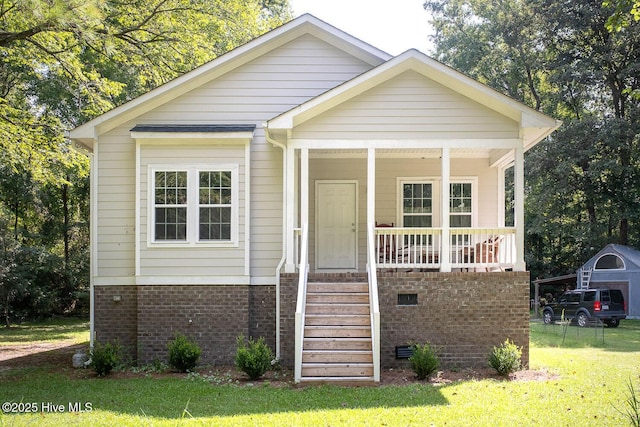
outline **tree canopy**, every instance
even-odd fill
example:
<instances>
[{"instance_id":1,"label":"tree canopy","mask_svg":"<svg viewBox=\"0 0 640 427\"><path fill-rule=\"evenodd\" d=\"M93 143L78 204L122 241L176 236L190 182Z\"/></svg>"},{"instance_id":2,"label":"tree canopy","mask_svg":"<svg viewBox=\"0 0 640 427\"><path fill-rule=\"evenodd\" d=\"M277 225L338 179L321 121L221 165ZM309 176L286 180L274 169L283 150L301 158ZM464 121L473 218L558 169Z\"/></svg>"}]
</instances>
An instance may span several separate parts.
<instances>
[{"instance_id":1,"label":"tree canopy","mask_svg":"<svg viewBox=\"0 0 640 427\"><path fill-rule=\"evenodd\" d=\"M162 84L244 43L290 19L289 0L2 0L0 5L0 239L3 248L0 269L0 303L9 315L9 300L28 300L24 310L34 312L36 287L48 281L62 288L56 295L64 295L64 300L40 312L52 312L71 309L74 302L73 292L88 285L88 157L70 146L64 135L65 131ZM19 271L16 257L24 257Z\"/></svg>"},{"instance_id":2,"label":"tree canopy","mask_svg":"<svg viewBox=\"0 0 640 427\"><path fill-rule=\"evenodd\" d=\"M565 273L574 270L606 243L615 242L638 246L640 242L638 227L640 219L640 23L634 17L633 1L619 0L603 4L601 0L576 0L568 3L551 0L499 0L491 3L481 0L427 0L423 6L433 14L437 58L463 72L537 109L564 121L564 126L529 152L526 158L526 189L527 261L534 277Z\"/></svg>"}]
</instances>

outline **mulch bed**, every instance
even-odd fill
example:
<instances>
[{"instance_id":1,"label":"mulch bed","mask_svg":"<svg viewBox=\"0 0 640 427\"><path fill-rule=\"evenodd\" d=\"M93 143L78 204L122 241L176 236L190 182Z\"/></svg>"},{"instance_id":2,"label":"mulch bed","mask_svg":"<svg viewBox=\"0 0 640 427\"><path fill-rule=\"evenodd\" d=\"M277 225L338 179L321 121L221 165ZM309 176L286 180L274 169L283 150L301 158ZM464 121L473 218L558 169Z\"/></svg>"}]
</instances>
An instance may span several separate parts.
<instances>
[{"instance_id":1,"label":"mulch bed","mask_svg":"<svg viewBox=\"0 0 640 427\"><path fill-rule=\"evenodd\" d=\"M0 373L17 368L48 366L52 371L66 374L73 378L88 378L97 377L91 369L76 369L72 367L72 356L80 350L86 350L86 344L72 344L59 342L24 345L2 346L0 353ZM246 375L232 366L201 366L190 376L217 384L234 384L247 386L264 383L268 383L275 386L287 386L293 384L293 374L290 370L271 371L258 381L250 381ZM545 381L558 378L558 376L545 371L529 370L518 371L505 378L496 374L494 370L487 368L477 368L475 369L447 370L438 371L436 375L429 379L428 383L438 386L446 385L454 382L489 379L499 381ZM381 374L381 385L396 385L423 384L427 382L418 380L413 372L409 369L382 369ZM139 369L130 369L113 372L108 378L163 377L184 377L188 374L171 372L156 373L151 370Z\"/></svg>"}]
</instances>

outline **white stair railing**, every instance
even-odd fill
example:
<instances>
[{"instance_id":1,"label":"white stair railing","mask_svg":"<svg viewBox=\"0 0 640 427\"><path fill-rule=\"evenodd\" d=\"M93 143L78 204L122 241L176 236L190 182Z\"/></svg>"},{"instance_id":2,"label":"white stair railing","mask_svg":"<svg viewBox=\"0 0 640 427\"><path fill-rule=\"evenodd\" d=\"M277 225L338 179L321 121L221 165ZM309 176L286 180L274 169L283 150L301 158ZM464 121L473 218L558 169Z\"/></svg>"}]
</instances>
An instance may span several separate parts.
<instances>
[{"instance_id":1,"label":"white stair railing","mask_svg":"<svg viewBox=\"0 0 640 427\"><path fill-rule=\"evenodd\" d=\"M374 382L380 382L380 315L378 295L377 273L376 264L377 266L376 251L375 226L372 222L368 224L367 257L367 267L369 291L370 305L371 331L372 347Z\"/></svg>"},{"instance_id":2,"label":"white stair railing","mask_svg":"<svg viewBox=\"0 0 640 427\"><path fill-rule=\"evenodd\" d=\"M298 291L295 318L295 340L294 373L294 382L299 383L302 377L302 361L304 337L305 310L309 267L308 262L308 224L303 224L301 232L300 245L300 253L299 274Z\"/></svg>"}]
</instances>

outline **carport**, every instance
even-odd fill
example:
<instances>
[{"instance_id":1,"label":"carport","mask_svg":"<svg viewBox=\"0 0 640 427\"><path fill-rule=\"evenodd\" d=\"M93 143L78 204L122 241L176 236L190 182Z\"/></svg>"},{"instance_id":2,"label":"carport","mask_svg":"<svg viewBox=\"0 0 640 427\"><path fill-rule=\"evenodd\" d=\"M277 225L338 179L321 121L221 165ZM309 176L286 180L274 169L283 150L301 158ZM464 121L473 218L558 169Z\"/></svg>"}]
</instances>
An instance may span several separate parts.
<instances>
[{"instance_id":1,"label":"carport","mask_svg":"<svg viewBox=\"0 0 640 427\"><path fill-rule=\"evenodd\" d=\"M543 291L543 295L545 294L545 290L553 289L555 295L570 289L575 289L577 281L577 274L570 274L568 275L558 276L553 278L537 279L533 281L534 287L534 299L533 303L537 318L539 314L541 290Z\"/></svg>"}]
</instances>

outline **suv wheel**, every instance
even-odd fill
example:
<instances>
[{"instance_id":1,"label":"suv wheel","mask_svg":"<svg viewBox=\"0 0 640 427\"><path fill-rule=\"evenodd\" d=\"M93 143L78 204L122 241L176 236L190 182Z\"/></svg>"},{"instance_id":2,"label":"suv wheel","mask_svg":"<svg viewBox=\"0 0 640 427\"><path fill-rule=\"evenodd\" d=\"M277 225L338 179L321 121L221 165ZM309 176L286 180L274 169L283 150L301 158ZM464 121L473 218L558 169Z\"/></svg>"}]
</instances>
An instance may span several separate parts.
<instances>
[{"instance_id":1,"label":"suv wheel","mask_svg":"<svg viewBox=\"0 0 640 427\"><path fill-rule=\"evenodd\" d=\"M578 326L581 327L586 327L588 322L588 316L583 312L579 312L576 318Z\"/></svg>"},{"instance_id":2,"label":"suv wheel","mask_svg":"<svg viewBox=\"0 0 640 427\"><path fill-rule=\"evenodd\" d=\"M543 320L544 324L551 324L553 320L551 311L549 310L545 310L543 313Z\"/></svg>"},{"instance_id":3,"label":"suv wheel","mask_svg":"<svg viewBox=\"0 0 640 427\"><path fill-rule=\"evenodd\" d=\"M620 322L620 320L618 319L610 319L606 321L607 326L613 328L615 328L619 326Z\"/></svg>"}]
</instances>

